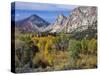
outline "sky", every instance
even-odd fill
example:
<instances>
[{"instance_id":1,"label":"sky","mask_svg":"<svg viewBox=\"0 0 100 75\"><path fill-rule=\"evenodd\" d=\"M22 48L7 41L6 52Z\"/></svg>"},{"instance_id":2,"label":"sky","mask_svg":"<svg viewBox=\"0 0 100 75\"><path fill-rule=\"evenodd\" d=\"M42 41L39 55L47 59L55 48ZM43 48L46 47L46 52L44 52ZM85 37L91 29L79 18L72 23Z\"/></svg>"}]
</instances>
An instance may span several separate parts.
<instances>
[{"instance_id":1,"label":"sky","mask_svg":"<svg viewBox=\"0 0 100 75\"><path fill-rule=\"evenodd\" d=\"M77 7L77 6L72 5L68 5L54 4L39 3L24 2L15 2L15 20L17 21L22 20L30 16L35 14L39 16L50 23L53 23L56 19L58 15L63 14L64 16L68 16L73 9Z\"/></svg>"}]
</instances>

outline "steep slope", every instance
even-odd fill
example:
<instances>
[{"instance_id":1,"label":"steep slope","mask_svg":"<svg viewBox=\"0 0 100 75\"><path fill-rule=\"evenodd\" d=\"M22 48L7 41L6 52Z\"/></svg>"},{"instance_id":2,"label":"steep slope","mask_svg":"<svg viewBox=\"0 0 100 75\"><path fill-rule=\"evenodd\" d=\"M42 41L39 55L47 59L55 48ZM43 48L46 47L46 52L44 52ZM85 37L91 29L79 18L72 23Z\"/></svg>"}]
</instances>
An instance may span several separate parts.
<instances>
[{"instance_id":1,"label":"steep slope","mask_svg":"<svg viewBox=\"0 0 100 75\"><path fill-rule=\"evenodd\" d=\"M45 30L47 30L52 33L56 32L57 33L64 31L62 32L66 33L70 33L81 32L87 30L88 28L95 29L96 31L97 27L97 8L96 7L84 6L80 6L76 8L70 13L71 14L67 17L63 16L62 14L58 16L54 24L51 25L46 28Z\"/></svg>"},{"instance_id":2,"label":"steep slope","mask_svg":"<svg viewBox=\"0 0 100 75\"><path fill-rule=\"evenodd\" d=\"M90 27L96 29L97 28L96 24L97 26L97 8L95 7L83 6L81 6L73 10L69 17L67 19L67 23L66 21L65 26L63 30L65 30L63 31L67 33L78 32L79 31L80 32L85 30L89 28Z\"/></svg>"},{"instance_id":3,"label":"steep slope","mask_svg":"<svg viewBox=\"0 0 100 75\"><path fill-rule=\"evenodd\" d=\"M64 26L66 19L67 21L67 16L66 18L63 14L62 14L58 15L58 16L55 22L46 28L45 27L45 31L50 31L50 33L54 33L54 32L58 33L61 32Z\"/></svg>"}]
</instances>

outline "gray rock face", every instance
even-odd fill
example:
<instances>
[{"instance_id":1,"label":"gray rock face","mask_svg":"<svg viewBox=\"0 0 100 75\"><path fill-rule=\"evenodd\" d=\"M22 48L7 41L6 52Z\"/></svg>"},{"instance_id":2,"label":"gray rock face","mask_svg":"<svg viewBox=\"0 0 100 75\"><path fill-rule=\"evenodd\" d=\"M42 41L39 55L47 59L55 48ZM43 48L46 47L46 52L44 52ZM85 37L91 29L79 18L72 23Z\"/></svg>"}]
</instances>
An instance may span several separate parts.
<instances>
[{"instance_id":1,"label":"gray rock face","mask_svg":"<svg viewBox=\"0 0 100 75\"><path fill-rule=\"evenodd\" d=\"M62 31L63 28L66 20L67 20L67 16L66 18L65 16L61 14L61 15L58 16L53 26L53 28L51 32L57 32L57 33Z\"/></svg>"},{"instance_id":2,"label":"gray rock face","mask_svg":"<svg viewBox=\"0 0 100 75\"><path fill-rule=\"evenodd\" d=\"M74 32L81 31L88 29L88 27L93 27L94 25L94 30L96 28L97 16L97 8L95 7L81 6L73 10L69 17L68 18L67 23L66 21L64 31L68 33Z\"/></svg>"},{"instance_id":3,"label":"gray rock face","mask_svg":"<svg viewBox=\"0 0 100 75\"><path fill-rule=\"evenodd\" d=\"M68 17L62 16L64 15L59 15L54 24L48 27L47 29L50 30L48 29L52 30L49 32L54 32L58 33L62 31L66 33L78 32L79 31L80 32L85 30L89 28L90 27L94 28L95 30L97 28L96 24L97 26L97 8L95 7L84 6L80 6L76 8L75 8Z\"/></svg>"},{"instance_id":4,"label":"gray rock face","mask_svg":"<svg viewBox=\"0 0 100 75\"><path fill-rule=\"evenodd\" d=\"M54 24L51 25L46 28L45 31L50 31L50 33L54 33L54 32L58 33L61 32L67 19L67 17L66 17L62 14L58 15L58 16Z\"/></svg>"}]
</instances>

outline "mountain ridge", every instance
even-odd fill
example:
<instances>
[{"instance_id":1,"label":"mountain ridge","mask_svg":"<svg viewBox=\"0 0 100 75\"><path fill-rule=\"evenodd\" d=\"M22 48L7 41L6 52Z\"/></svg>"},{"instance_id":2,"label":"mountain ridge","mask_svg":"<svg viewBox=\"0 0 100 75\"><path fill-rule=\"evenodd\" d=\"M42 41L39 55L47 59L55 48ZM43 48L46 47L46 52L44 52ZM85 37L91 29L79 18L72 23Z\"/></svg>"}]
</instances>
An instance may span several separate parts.
<instances>
[{"instance_id":1,"label":"mountain ridge","mask_svg":"<svg viewBox=\"0 0 100 75\"><path fill-rule=\"evenodd\" d=\"M97 29L97 8L95 7L84 6L80 6L74 9L73 10L70 14L68 17L67 15L67 17L62 14L59 14L56 19L55 22L51 24L46 21L40 17L38 15L34 14L27 18L23 20L18 22L18 24L16 21L16 27L18 27L20 31L21 30L23 32L32 32L30 33L37 32L45 32L54 33L58 33L62 32L66 33L81 32L89 28L89 27L91 28L92 26L92 29Z\"/></svg>"},{"instance_id":2,"label":"mountain ridge","mask_svg":"<svg viewBox=\"0 0 100 75\"><path fill-rule=\"evenodd\" d=\"M64 19L60 20L62 19L61 18L60 19L58 15L58 23L57 20L55 22L52 29L52 32L56 31L58 31L54 29L57 29L53 27L56 26L58 26L63 25L61 26L63 27L59 27L58 30L59 30L61 30L56 33L60 32L64 31L62 32L67 33L78 32L83 31L87 29L89 28L87 27L91 27L94 28L92 27L96 28L97 22L96 24L97 20L97 11L96 13L97 9L96 7L83 6L82 6L75 8L70 14L67 18L65 15L66 19L63 20ZM63 23L62 24L59 23L61 23L62 22ZM60 24L60 25L59 25L57 24ZM64 22L61 21L64 20L62 21Z\"/></svg>"},{"instance_id":3,"label":"mountain ridge","mask_svg":"<svg viewBox=\"0 0 100 75\"><path fill-rule=\"evenodd\" d=\"M33 15L32 15L25 19L20 21L15 22L16 27L19 28L20 31L23 32L40 32L43 28L47 27L50 23L46 21L40 17L35 14Z\"/></svg>"}]
</instances>

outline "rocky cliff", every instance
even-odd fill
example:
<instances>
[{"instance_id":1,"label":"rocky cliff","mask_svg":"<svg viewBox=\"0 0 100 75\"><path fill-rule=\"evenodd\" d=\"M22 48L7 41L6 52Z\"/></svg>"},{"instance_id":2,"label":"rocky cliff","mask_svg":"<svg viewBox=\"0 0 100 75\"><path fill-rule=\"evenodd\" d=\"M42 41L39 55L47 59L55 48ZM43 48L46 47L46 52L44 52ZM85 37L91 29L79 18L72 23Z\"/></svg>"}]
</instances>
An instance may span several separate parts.
<instances>
[{"instance_id":1,"label":"rocky cliff","mask_svg":"<svg viewBox=\"0 0 100 75\"><path fill-rule=\"evenodd\" d=\"M79 32L83 31L89 28L90 27L93 29L97 29L97 8L95 7L84 6L80 6L76 8L70 13L70 15L66 17L62 15L59 15L55 22L52 26L53 27L49 27L52 28L51 31L52 32L57 32L57 33L62 31L66 33Z\"/></svg>"}]
</instances>

